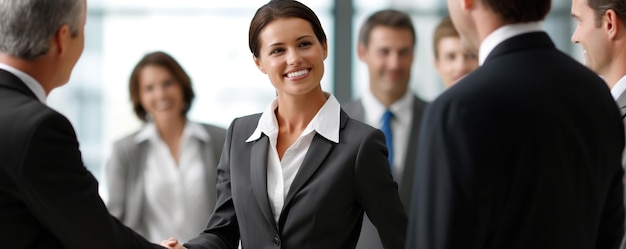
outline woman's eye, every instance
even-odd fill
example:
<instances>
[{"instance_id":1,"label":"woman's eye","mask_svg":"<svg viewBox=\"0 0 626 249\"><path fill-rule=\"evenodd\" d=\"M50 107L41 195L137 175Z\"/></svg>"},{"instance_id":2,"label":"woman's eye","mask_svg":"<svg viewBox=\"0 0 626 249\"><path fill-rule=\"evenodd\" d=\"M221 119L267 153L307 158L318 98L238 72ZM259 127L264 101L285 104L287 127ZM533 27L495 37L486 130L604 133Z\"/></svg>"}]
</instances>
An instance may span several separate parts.
<instances>
[{"instance_id":1,"label":"woman's eye","mask_svg":"<svg viewBox=\"0 0 626 249\"><path fill-rule=\"evenodd\" d=\"M272 50L271 49L270 54L274 54L283 52L285 50L281 48L277 48Z\"/></svg>"}]
</instances>

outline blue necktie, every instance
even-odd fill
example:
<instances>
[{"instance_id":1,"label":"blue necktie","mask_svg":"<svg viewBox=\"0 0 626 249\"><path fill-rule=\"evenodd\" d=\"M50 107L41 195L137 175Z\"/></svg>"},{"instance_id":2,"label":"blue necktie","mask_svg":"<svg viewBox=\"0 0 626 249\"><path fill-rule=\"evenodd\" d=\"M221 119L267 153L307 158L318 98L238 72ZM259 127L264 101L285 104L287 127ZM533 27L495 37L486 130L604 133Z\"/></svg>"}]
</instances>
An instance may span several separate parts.
<instances>
[{"instance_id":1,"label":"blue necktie","mask_svg":"<svg viewBox=\"0 0 626 249\"><path fill-rule=\"evenodd\" d=\"M382 118L382 122L381 129L385 136L386 143L388 150L388 158L390 166L393 170L393 139L393 135L391 125L391 121L393 118L393 114L390 110L386 110L383 115Z\"/></svg>"}]
</instances>

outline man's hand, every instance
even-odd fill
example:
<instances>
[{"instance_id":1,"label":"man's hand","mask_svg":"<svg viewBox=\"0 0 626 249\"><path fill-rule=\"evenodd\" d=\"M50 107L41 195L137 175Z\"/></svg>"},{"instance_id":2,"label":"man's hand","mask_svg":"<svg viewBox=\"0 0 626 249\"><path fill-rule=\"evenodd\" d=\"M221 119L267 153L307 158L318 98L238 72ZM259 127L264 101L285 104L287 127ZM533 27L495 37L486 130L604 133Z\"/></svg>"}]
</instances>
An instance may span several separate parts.
<instances>
[{"instance_id":1,"label":"man's hand","mask_svg":"<svg viewBox=\"0 0 626 249\"><path fill-rule=\"evenodd\" d=\"M173 237L170 237L170 238L161 242L161 246L163 246L169 249L188 249L186 248L180 244L179 243L177 239Z\"/></svg>"}]
</instances>

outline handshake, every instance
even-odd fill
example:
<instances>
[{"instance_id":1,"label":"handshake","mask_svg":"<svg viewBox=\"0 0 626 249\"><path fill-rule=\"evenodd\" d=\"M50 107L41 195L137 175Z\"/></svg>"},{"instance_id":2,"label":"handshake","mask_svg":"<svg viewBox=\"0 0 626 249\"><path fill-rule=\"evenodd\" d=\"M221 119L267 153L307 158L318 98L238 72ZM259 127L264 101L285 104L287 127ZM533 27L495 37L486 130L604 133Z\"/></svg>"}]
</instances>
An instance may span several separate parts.
<instances>
[{"instance_id":1,"label":"handshake","mask_svg":"<svg viewBox=\"0 0 626 249\"><path fill-rule=\"evenodd\" d=\"M183 246L183 245L179 243L177 239L173 237L170 237L169 239L161 241L160 245L169 249L188 249Z\"/></svg>"}]
</instances>

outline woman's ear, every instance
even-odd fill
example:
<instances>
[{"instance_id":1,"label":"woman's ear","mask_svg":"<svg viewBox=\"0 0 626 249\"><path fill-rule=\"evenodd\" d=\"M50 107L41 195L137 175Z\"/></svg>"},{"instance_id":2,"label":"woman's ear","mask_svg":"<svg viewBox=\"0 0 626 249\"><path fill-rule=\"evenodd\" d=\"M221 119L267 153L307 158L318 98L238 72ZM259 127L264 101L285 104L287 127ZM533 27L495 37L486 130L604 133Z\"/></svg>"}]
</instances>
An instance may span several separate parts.
<instances>
[{"instance_id":1,"label":"woman's ear","mask_svg":"<svg viewBox=\"0 0 626 249\"><path fill-rule=\"evenodd\" d=\"M267 74L267 73L260 59L258 58L254 55L252 55L253 57L253 61L254 59L255 64L257 67L262 73Z\"/></svg>"}]
</instances>

